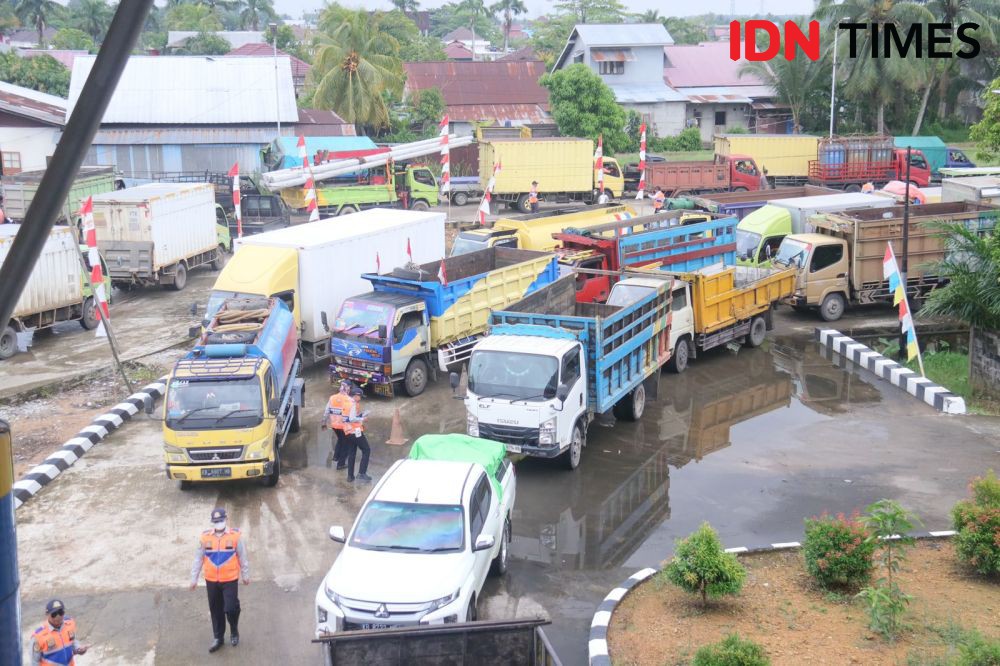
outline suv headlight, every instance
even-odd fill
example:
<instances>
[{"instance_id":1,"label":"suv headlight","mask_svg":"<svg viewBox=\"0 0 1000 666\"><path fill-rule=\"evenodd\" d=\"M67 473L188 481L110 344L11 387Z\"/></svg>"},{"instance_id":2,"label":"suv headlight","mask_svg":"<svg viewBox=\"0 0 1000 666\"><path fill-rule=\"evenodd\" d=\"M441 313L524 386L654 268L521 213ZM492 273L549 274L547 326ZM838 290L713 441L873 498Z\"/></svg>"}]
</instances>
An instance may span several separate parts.
<instances>
[{"instance_id":1,"label":"suv headlight","mask_svg":"<svg viewBox=\"0 0 1000 666\"><path fill-rule=\"evenodd\" d=\"M431 602L432 610L436 610L444 607L451 603L457 599L461 591L460 588L450 595L435 600Z\"/></svg>"},{"instance_id":2,"label":"suv headlight","mask_svg":"<svg viewBox=\"0 0 1000 666\"><path fill-rule=\"evenodd\" d=\"M474 437L479 437L479 430L478 419L474 414L467 413L467 435Z\"/></svg>"},{"instance_id":3,"label":"suv headlight","mask_svg":"<svg viewBox=\"0 0 1000 666\"><path fill-rule=\"evenodd\" d=\"M539 429L539 445L554 445L556 442L556 418L553 417L541 423Z\"/></svg>"},{"instance_id":4,"label":"suv headlight","mask_svg":"<svg viewBox=\"0 0 1000 666\"><path fill-rule=\"evenodd\" d=\"M340 598L338 594L326 583L324 586L324 591L328 599L338 606L340 605Z\"/></svg>"}]
</instances>

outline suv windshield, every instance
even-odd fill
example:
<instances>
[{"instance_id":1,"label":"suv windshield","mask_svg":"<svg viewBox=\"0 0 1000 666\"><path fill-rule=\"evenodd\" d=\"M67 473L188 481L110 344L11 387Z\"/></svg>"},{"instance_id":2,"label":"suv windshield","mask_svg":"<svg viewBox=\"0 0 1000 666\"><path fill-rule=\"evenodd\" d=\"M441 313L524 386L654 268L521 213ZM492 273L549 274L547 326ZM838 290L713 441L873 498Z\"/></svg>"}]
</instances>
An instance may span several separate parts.
<instances>
[{"instance_id":1,"label":"suv windshield","mask_svg":"<svg viewBox=\"0 0 1000 666\"><path fill-rule=\"evenodd\" d=\"M757 233L741 230L737 228L736 234L737 254L737 258L751 260L755 260L755 253L761 241L761 235Z\"/></svg>"},{"instance_id":2,"label":"suv windshield","mask_svg":"<svg viewBox=\"0 0 1000 666\"><path fill-rule=\"evenodd\" d=\"M784 265L793 265L799 268L803 267L811 247L806 243L785 237L780 246L778 252L774 259L775 262Z\"/></svg>"},{"instance_id":3,"label":"suv windshield","mask_svg":"<svg viewBox=\"0 0 1000 666\"><path fill-rule=\"evenodd\" d=\"M176 430L195 429L199 430L257 426L262 421L263 411L260 384L255 376L243 379L220 381L192 381L185 379L175 379L170 382L166 399L166 426Z\"/></svg>"},{"instance_id":4,"label":"suv windshield","mask_svg":"<svg viewBox=\"0 0 1000 666\"><path fill-rule=\"evenodd\" d=\"M359 518L351 540L351 546L371 550L393 550L419 552L458 552L464 548L463 509L460 505L436 505L408 504L375 500L370 503Z\"/></svg>"},{"instance_id":5,"label":"suv windshield","mask_svg":"<svg viewBox=\"0 0 1000 666\"><path fill-rule=\"evenodd\" d=\"M372 339L378 339L378 327L383 326L388 328L392 319L393 307L378 303L370 303L348 300L343 305L334 325L334 332L349 337Z\"/></svg>"},{"instance_id":6,"label":"suv windshield","mask_svg":"<svg viewBox=\"0 0 1000 666\"><path fill-rule=\"evenodd\" d=\"M512 353L493 351L475 351L471 358L468 381L469 390L481 397L499 397L522 400L541 400L555 397L558 378L558 361L555 357L524 353Z\"/></svg>"}]
</instances>

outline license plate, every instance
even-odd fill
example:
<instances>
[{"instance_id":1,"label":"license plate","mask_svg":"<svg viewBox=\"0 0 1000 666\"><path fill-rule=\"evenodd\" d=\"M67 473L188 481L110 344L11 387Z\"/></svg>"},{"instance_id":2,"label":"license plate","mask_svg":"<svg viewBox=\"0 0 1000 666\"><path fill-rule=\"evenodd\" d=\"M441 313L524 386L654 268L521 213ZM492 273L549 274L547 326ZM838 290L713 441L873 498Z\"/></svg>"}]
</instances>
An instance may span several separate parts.
<instances>
[{"instance_id":1,"label":"license plate","mask_svg":"<svg viewBox=\"0 0 1000 666\"><path fill-rule=\"evenodd\" d=\"M521 453L522 449L521 445L507 444L505 449L510 453Z\"/></svg>"},{"instance_id":2,"label":"license plate","mask_svg":"<svg viewBox=\"0 0 1000 666\"><path fill-rule=\"evenodd\" d=\"M201 478L226 478L231 477L231 468L226 467L222 468L201 469Z\"/></svg>"},{"instance_id":3,"label":"license plate","mask_svg":"<svg viewBox=\"0 0 1000 666\"><path fill-rule=\"evenodd\" d=\"M360 625L362 629L387 629L392 627L393 625L382 623L363 623Z\"/></svg>"}]
</instances>

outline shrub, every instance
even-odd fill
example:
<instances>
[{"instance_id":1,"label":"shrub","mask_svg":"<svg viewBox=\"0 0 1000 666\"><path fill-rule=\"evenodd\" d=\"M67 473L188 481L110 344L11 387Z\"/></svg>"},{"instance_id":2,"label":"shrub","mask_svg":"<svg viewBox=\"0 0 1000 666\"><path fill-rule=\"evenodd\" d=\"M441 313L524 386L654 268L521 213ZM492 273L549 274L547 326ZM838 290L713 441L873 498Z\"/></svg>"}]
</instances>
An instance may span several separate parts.
<instances>
[{"instance_id":1,"label":"shrub","mask_svg":"<svg viewBox=\"0 0 1000 666\"><path fill-rule=\"evenodd\" d=\"M869 505L861 521L870 532L868 541L876 544L879 563L884 567L885 576L877 581L875 585L864 588L857 596L866 602L871 628L889 639L894 639L902 625L902 616L911 598L901 590L893 578L905 560L907 550L915 541L908 534L913 528L917 518L895 501L883 499Z\"/></svg>"},{"instance_id":2,"label":"shrub","mask_svg":"<svg viewBox=\"0 0 1000 666\"><path fill-rule=\"evenodd\" d=\"M733 554L725 552L720 543L717 534L708 523L704 523L688 537L679 541L673 559L664 567L663 571L669 581L689 592L701 594L703 606L707 606L709 597L717 598L727 594L736 594L741 590L746 577L746 571Z\"/></svg>"},{"instance_id":3,"label":"shrub","mask_svg":"<svg viewBox=\"0 0 1000 666\"><path fill-rule=\"evenodd\" d=\"M870 538L870 532L854 517L848 519L841 513L834 518L825 514L819 517L806 520L803 553L808 573L823 587L842 587L857 588L869 581L874 566L873 557L876 545Z\"/></svg>"},{"instance_id":4,"label":"shrub","mask_svg":"<svg viewBox=\"0 0 1000 666\"><path fill-rule=\"evenodd\" d=\"M957 666L1000 666L1000 641L983 637L977 632L972 632L959 646L959 657L957 661Z\"/></svg>"},{"instance_id":5,"label":"shrub","mask_svg":"<svg viewBox=\"0 0 1000 666\"><path fill-rule=\"evenodd\" d=\"M669 137L655 137L650 140L650 150L658 152L674 152L697 151L702 149L700 130L696 126L682 130L677 136Z\"/></svg>"},{"instance_id":6,"label":"shrub","mask_svg":"<svg viewBox=\"0 0 1000 666\"><path fill-rule=\"evenodd\" d=\"M692 666L768 666L770 662L763 648L753 641L741 639L738 634L733 633L728 635L720 642L704 646L697 651L692 662Z\"/></svg>"},{"instance_id":7,"label":"shrub","mask_svg":"<svg viewBox=\"0 0 1000 666\"><path fill-rule=\"evenodd\" d=\"M1000 574L1000 483L992 469L985 476L974 478L970 484L972 499L958 502L952 509L952 518L957 534L955 538L956 551L960 561L971 566L981 575L993 575Z\"/></svg>"}]
</instances>

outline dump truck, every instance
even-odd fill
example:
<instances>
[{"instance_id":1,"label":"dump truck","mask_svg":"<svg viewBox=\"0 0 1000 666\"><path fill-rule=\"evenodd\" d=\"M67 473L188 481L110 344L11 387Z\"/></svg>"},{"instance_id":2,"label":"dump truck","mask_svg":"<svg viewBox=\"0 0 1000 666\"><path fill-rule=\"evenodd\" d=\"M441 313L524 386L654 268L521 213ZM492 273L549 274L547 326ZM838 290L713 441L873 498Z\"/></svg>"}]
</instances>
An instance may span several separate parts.
<instances>
[{"instance_id":1,"label":"dump truck","mask_svg":"<svg viewBox=\"0 0 1000 666\"><path fill-rule=\"evenodd\" d=\"M221 245L216 225L221 208L216 204L212 187L208 184L152 183L93 196L93 211L98 247L108 262L112 284L123 287L142 286L157 284L180 291L185 287L189 270L206 264L218 271L225 262L225 247Z\"/></svg>"},{"instance_id":2,"label":"dump truck","mask_svg":"<svg viewBox=\"0 0 1000 666\"><path fill-rule=\"evenodd\" d=\"M832 188L810 185L793 187L781 187L773 189L744 192L722 192L704 196L684 197L667 202L667 208L672 210L687 209L699 209L722 215L733 215L740 221L748 214L757 210L769 202L777 200L835 194L840 193Z\"/></svg>"},{"instance_id":3,"label":"dump truck","mask_svg":"<svg viewBox=\"0 0 1000 666\"><path fill-rule=\"evenodd\" d=\"M193 349L176 362L168 377L163 410L164 454L167 478L178 481L181 489L188 489L192 483L241 479L258 479L271 488L278 483L281 470L281 449L289 434L299 432L304 401L304 380L299 376L302 363L298 350L295 321L291 312L280 298L231 298L224 302ZM153 412L149 401L146 412Z\"/></svg>"},{"instance_id":4,"label":"dump truck","mask_svg":"<svg viewBox=\"0 0 1000 666\"><path fill-rule=\"evenodd\" d=\"M711 161L672 162L666 161L647 163L645 187L648 193L661 189L667 197L675 197L686 194L696 194L712 192L742 192L760 190L760 170L751 156L734 154L724 156L720 155Z\"/></svg>"},{"instance_id":5,"label":"dump truck","mask_svg":"<svg viewBox=\"0 0 1000 666\"><path fill-rule=\"evenodd\" d=\"M530 211L529 194L532 182L537 180L539 197L543 201L557 203L580 201L590 204L596 202L600 193L597 188L599 178L596 169L594 143L588 139L558 138L542 138L538 139L484 140L480 142L479 171L480 180L484 185L494 173L494 165L500 161L502 167L494 186L491 200L526 213ZM613 199L620 197L624 190L624 181L620 166L615 158L605 157L603 163L605 192Z\"/></svg>"},{"instance_id":6,"label":"dump truck","mask_svg":"<svg viewBox=\"0 0 1000 666\"><path fill-rule=\"evenodd\" d=\"M397 383L411 398L421 394L438 369L446 373L449 366L468 360L472 347L485 331L491 310L504 308L559 278L559 271L555 254L495 247L422 265L396 269L386 274L362 274L375 290L345 299L335 321L331 339L331 381L336 377L352 380L384 396L392 397Z\"/></svg>"},{"instance_id":7,"label":"dump truck","mask_svg":"<svg viewBox=\"0 0 1000 666\"><path fill-rule=\"evenodd\" d=\"M323 216L345 215L372 208L400 208L418 211L425 211L438 204L438 183L433 173L424 164L405 164L391 162L386 165L364 169L355 174L341 176L316 183L317 208ZM306 209L306 190L300 186L280 189L280 196L288 206L300 212Z\"/></svg>"},{"instance_id":8,"label":"dump truck","mask_svg":"<svg viewBox=\"0 0 1000 666\"><path fill-rule=\"evenodd\" d=\"M883 275L883 262L888 242L892 242L897 256L901 255L904 206L896 206L877 210L859 210L846 213L815 216L810 221L816 233L786 235L774 259L776 267L794 267L798 273L795 292L784 301L798 310L818 308L820 316L826 321L834 321L840 318L848 304L865 305L878 302L892 302L893 296ZM1000 217L1000 208L966 203L942 203L911 207L909 223L909 258L906 291L913 310L917 310L931 290L945 283L945 278L936 272L936 264L946 256L946 242L936 225L944 222L959 223L979 233L992 230Z\"/></svg>"},{"instance_id":9,"label":"dump truck","mask_svg":"<svg viewBox=\"0 0 1000 666\"><path fill-rule=\"evenodd\" d=\"M631 206L615 204L584 209L574 208L552 210L496 220L492 227L470 229L459 232L452 246L451 257L492 247L505 247L541 251L551 251L559 244L551 235L570 227L583 229L612 222L631 219L637 215Z\"/></svg>"},{"instance_id":10,"label":"dump truck","mask_svg":"<svg viewBox=\"0 0 1000 666\"><path fill-rule=\"evenodd\" d=\"M651 284L654 292L621 306L577 302L574 277L565 276L506 309L492 312L488 334L473 347L468 373L468 389L464 400L467 412L467 434L503 442L510 453L550 459L560 457L570 470L578 467L590 423L598 416L609 422L614 415L627 420L639 420L644 412L648 393L655 400L660 369L670 359L671 296L670 279L626 278L615 284L608 302L616 298L616 293ZM458 374L451 374L453 387L459 384Z\"/></svg>"},{"instance_id":11,"label":"dump truck","mask_svg":"<svg viewBox=\"0 0 1000 666\"><path fill-rule=\"evenodd\" d=\"M75 220L83 200L89 196L110 192L122 186L120 179L116 178L113 167L107 166L81 166L60 211L59 221L64 224L69 224ZM36 194L45 170L22 171L12 175L4 175L2 179L3 201L2 207L6 215L16 222L23 222L28 209Z\"/></svg>"},{"instance_id":12,"label":"dump truck","mask_svg":"<svg viewBox=\"0 0 1000 666\"><path fill-rule=\"evenodd\" d=\"M840 193L831 195L813 196L770 201L765 205L742 219L737 226L737 260L739 264L751 266L768 266L771 258L777 251L783 238L790 233L803 233L811 230L808 226L811 217L821 212L844 211L893 207L896 203L894 198L864 193Z\"/></svg>"},{"instance_id":13,"label":"dump truck","mask_svg":"<svg viewBox=\"0 0 1000 666\"><path fill-rule=\"evenodd\" d=\"M940 171L941 167L950 168L971 168L976 166L967 156L963 150L952 146L947 146L943 140L936 136L896 136L893 140L896 148L904 149L908 147L918 150L925 156L933 176L940 177Z\"/></svg>"},{"instance_id":14,"label":"dump truck","mask_svg":"<svg viewBox=\"0 0 1000 666\"><path fill-rule=\"evenodd\" d=\"M79 321L83 328L89 330L96 328L99 321L90 281L88 257L83 254L87 272L83 271L75 229L57 226L52 229L25 287L14 308L11 319L0 332L0 359L10 358L22 347L27 346L34 331L50 327L64 321ZM0 229L0 267L5 262L21 224L1 224ZM107 266L102 257L102 268L105 278L105 291L110 301L111 289ZM18 344L18 336L22 336L22 345Z\"/></svg>"},{"instance_id":15,"label":"dump truck","mask_svg":"<svg viewBox=\"0 0 1000 666\"><path fill-rule=\"evenodd\" d=\"M650 267L668 270L691 271L719 262L735 264L736 236L736 219L732 217L718 218L706 213L696 214L673 211L666 214L639 217L617 225L609 224L585 230L569 229L553 236L563 245L558 251L561 265L576 275L577 301L604 303L624 268Z\"/></svg>"},{"instance_id":16,"label":"dump truck","mask_svg":"<svg viewBox=\"0 0 1000 666\"><path fill-rule=\"evenodd\" d=\"M360 275L367 269L379 270L380 263L389 266L403 265L409 260L425 263L445 256L444 215L439 213L376 209L362 212L349 220L327 219L251 236L235 241L236 251L217 279L208 300L203 326L207 324L226 299L236 296L278 297L284 301L294 317L304 360L313 362L328 359L330 334L326 317L334 318L345 298L363 291L368 285Z\"/></svg>"},{"instance_id":17,"label":"dump truck","mask_svg":"<svg viewBox=\"0 0 1000 666\"><path fill-rule=\"evenodd\" d=\"M974 176L959 178L947 178L943 179L941 198L942 202L968 202L986 204L1000 204L1000 176Z\"/></svg>"}]
</instances>

